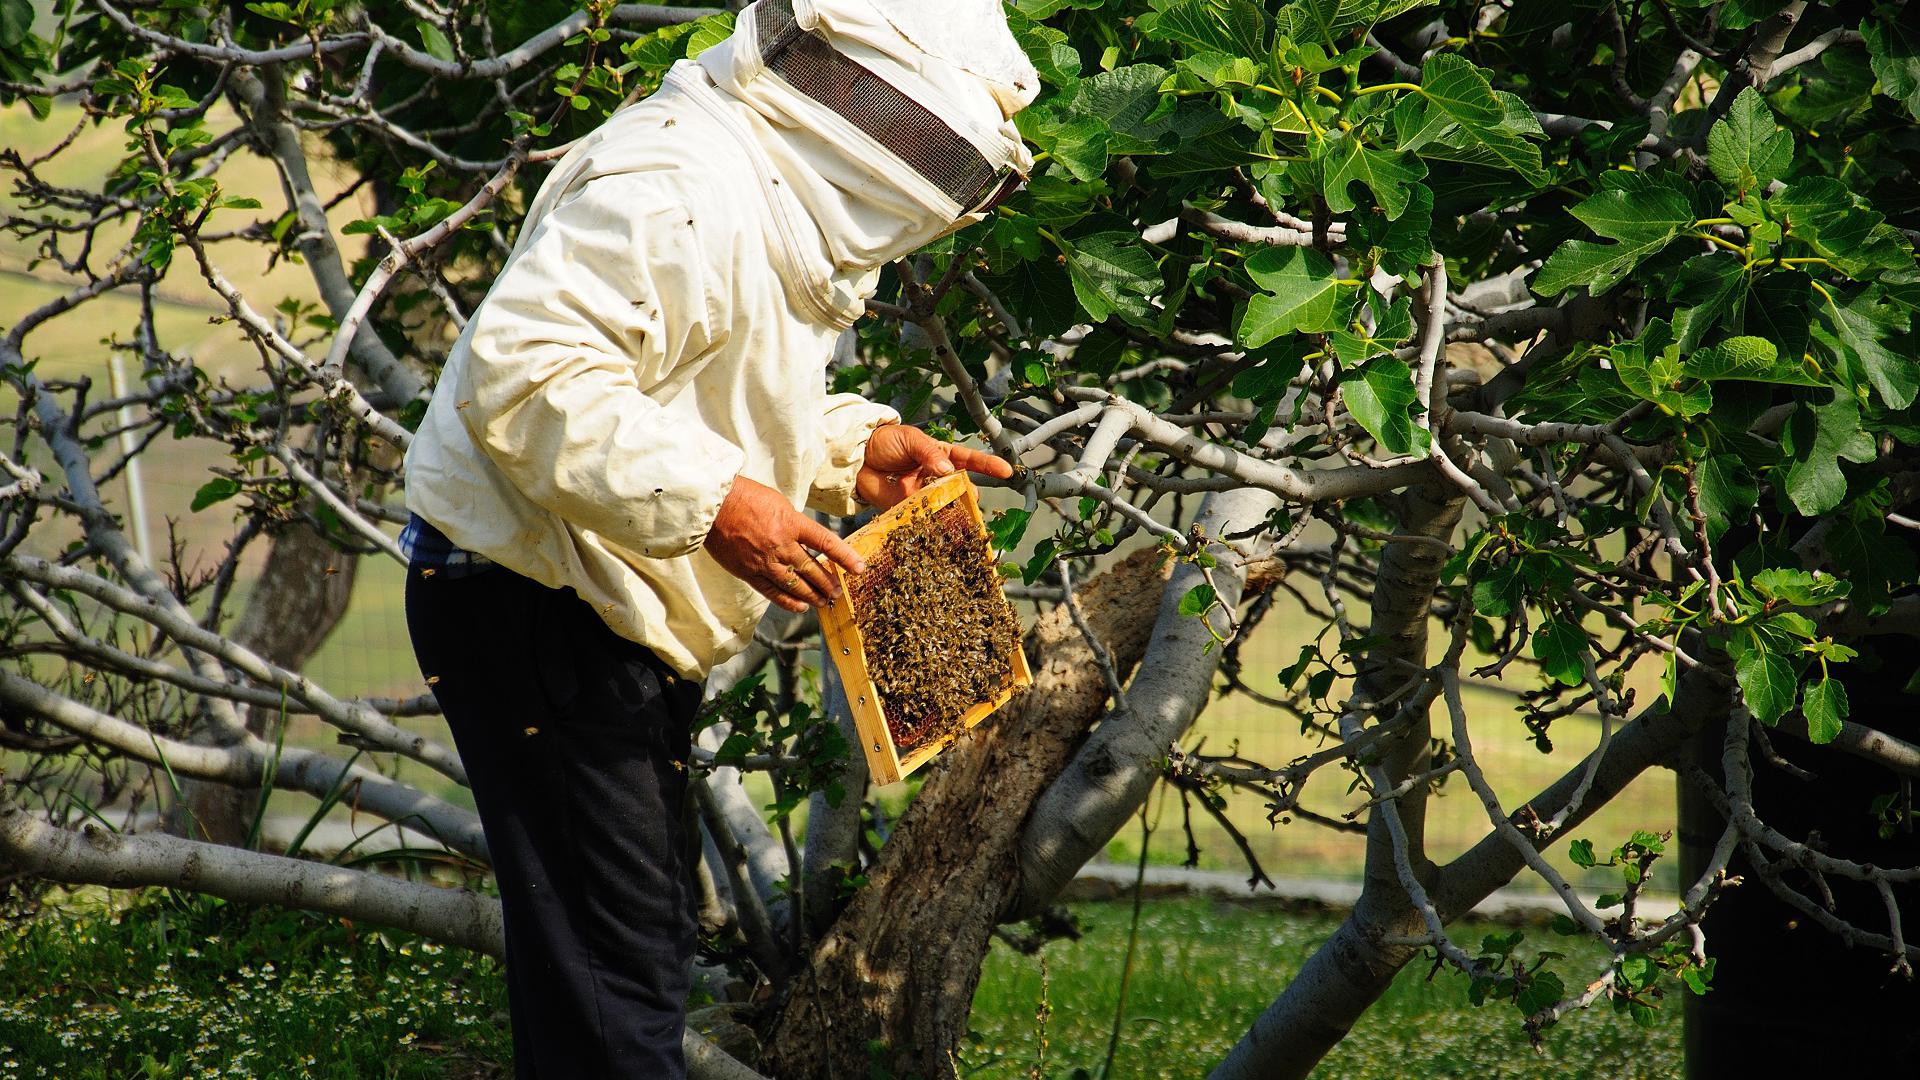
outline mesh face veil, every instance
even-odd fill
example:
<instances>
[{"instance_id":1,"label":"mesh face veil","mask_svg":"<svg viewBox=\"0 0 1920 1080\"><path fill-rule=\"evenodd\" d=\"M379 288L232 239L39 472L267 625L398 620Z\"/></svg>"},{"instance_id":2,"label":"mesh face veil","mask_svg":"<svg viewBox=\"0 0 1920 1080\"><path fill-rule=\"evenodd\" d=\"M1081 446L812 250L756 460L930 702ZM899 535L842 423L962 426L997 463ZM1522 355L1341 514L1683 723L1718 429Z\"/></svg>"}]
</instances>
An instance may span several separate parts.
<instances>
[{"instance_id":1,"label":"mesh face veil","mask_svg":"<svg viewBox=\"0 0 1920 1080\"><path fill-rule=\"evenodd\" d=\"M740 16L734 36L698 58L718 86L770 121L778 137L767 147L796 197L807 205L837 266L851 278L976 220L1018 186L1033 162L1009 117L1033 98L1039 80L1009 31L997 0L969 0L956 6L874 0L762 0Z\"/></svg>"}]
</instances>

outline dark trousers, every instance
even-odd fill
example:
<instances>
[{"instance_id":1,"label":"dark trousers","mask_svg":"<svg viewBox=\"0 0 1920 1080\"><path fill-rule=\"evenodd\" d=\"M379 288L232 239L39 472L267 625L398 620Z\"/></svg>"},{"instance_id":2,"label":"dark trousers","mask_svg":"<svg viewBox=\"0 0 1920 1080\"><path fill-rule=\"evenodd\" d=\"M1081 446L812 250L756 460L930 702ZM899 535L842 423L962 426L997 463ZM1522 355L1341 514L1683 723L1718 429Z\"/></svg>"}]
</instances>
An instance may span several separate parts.
<instances>
[{"instance_id":1,"label":"dark trousers","mask_svg":"<svg viewBox=\"0 0 1920 1080\"><path fill-rule=\"evenodd\" d=\"M516 1075L519 1080L617 1080L685 1077L681 1045L695 936L697 904L685 815L691 722L700 698L699 684L677 679L651 651L614 634L571 589L549 589L500 565L462 576L408 570L405 611L416 656L449 724L484 827L502 902Z\"/></svg>"}]
</instances>

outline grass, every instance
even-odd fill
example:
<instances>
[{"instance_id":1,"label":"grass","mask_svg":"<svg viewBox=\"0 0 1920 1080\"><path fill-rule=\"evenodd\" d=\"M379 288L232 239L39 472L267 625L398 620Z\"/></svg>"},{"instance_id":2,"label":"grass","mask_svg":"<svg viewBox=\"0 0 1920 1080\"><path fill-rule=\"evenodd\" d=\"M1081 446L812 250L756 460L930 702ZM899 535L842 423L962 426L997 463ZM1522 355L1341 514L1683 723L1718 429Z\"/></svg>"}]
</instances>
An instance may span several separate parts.
<instances>
[{"instance_id":1,"label":"grass","mask_svg":"<svg viewBox=\"0 0 1920 1080\"><path fill-rule=\"evenodd\" d=\"M89 891L0 929L0 1080L97 1080L252 1077L334 1080L493 1080L511 1072L503 981L496 963L403 934L356 928L342 920L152 891L106 898ZM1152 898L1145 903L1112 1079L1199 1076L1215 1063L1336 926L1339 916L1274 904ZM1419 964L1409 967L1315 1074L1341 1080L1409 1077L1666 1077L1679 1071L1678 1005L1670 999L1646 1030L1601 1006L1549 1029L1542 1051L1529 1049L1511 1005L1470 1006L1462 978L1445 973L1431 980ZM986 1080L1097 1073L1111 1031L1131 909L1126 903L1072 905L1085 934L1027 957L997 944L987 958L975 1004L962 1075ZM1523 952L1566 947L1568 980L1601 964L1599 950L1529 926ZM1467 942L1510 927L1467 922L1458 928Z\"/></svg>"},{"instance_id":2,"label":"grass","mask_svg":"<svg viewBox=\"0 0 1920 1080\"><path fill-rule=\"evenodd\" d=\"M505 1076L512 1049L505 1023L505 986L493 961L400 933L355 928L343 920L150 891L105 900L87 893L0 930L0 1080L180 1080L215 1077L440 1080Z\"/></svg>"},{"instance_id":3,"label":"grass","mask_svg":"<svg viewBox=\"0 0 1920 1080\"><path fill-rule=\"evenodd\" d=\"M1137 946L1112 1079L1201 1076L1222 1057L1340 921L1337 914L1292 911L1278 904L1177 899L1144 902ZM1680 1063L1678 1003L1670 999L1647 1030L1603 1006L1575 1015L1548 1031L1541 1051L1530 1049L1512 1005L1470 1006L1463 977L1446 972L1430 979L1419 962L1409 967L1321 1065L1315 1075L1342 1080L1400 1080L1405 1077L1509 1078L1555 1076L1650 1078L1678 1075ZM1058 1079L1098 1073L1112 1028L1127 940L1130 904L1077 905L1072 911L1089 929L1081 940L1054 942L1038 958L1023 956L997 942L986 963L974 1004L968 1075L988 1080L1036 1075ZM1599 946L1556 938L1544 929L1528 927L1522 953L1550 947L1570 953L1564 969L1571 973L1596 972L1604 962ZM1508 927L1468 921L1456 927L1462 940L1473 944ZM1035 1017L1043 999L1050 1010L1043 1033Z\"/></svg>"}]
</instances>

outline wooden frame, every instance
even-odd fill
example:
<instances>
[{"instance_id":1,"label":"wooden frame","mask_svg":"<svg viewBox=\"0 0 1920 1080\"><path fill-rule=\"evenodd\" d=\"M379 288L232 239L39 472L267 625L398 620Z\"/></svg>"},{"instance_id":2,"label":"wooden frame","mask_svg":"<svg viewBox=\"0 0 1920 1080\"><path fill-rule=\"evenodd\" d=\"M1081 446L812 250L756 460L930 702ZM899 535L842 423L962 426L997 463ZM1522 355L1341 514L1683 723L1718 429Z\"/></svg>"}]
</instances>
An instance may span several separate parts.
<instances>
[{"instance_id":1,"label":"wooden frame","mask_svg":"<svg viewBox=\"0 0 1920 1080\"><path fill-rule=\"evenodd\" d=\"M842 587L842 600L818 611L825 642L839 672L873 782L880 787L896 783L943 750L954 739L999 709L1020 689L1030 685L1033 678L1023 649L1014 649L1012 682L988 700L976 703L963 714L955 730L910 751L903 759L891 736L880 699L869 670L864 643L854 616L846 572L836 564L823 560ZM934 513L957 501L963 502L975 528L984 538L988 535L979 508L977 490L964 470L939 479L881 514L846 539L863 560L872 558L884 547L888 535L917 515ZM987 547L989 567L995 566L990 540Z\"/></svg>"}]
</instances>

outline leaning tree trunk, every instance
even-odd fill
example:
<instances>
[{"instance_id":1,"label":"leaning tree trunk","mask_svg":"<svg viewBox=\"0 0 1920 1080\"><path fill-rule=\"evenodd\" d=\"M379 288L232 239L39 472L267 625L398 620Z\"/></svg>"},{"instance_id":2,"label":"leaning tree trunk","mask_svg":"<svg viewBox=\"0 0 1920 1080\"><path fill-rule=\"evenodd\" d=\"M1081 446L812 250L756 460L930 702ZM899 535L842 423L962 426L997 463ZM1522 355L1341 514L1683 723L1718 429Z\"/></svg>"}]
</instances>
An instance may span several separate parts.
<instances>
[{"instance_id":1,"label":"leaning tree trunk","mask_svg":"<svg viewBox=\"0 0 1920 1080\"><path fill-rule=\"evenodd\" d=\"M1896 973L1886 952L1856 945L1824 928L1774 892L1744 849L1731 858L1727 870L1745 881L1716 900L1703 922L1708 952L1716 964L1709 994L1684 996L1686 1071L1693 1080L1733 1075L1802 1074L1829 1067L1836 1032L1874 1033L1847 1040L1846 1056L1853 1076L1920 1076L1920 1035L1911 1022L1920 1006L1920 980ZM1887 836L1868 806L1876 795L1895 796L1889 815L1905 812L1915 780L1834 747L1809 745L1803 738L1773 739L1775 754L1807 772L1802 777L1757 761L1752 782L1756 809L1765 822L1789 836L1819 836L1823 852L1879 867L1920 864L1920 840L1910 818L1894 818ZM1911 742L1920 731L1906 685L1914 666L1898 654L1906 645L1854 640L1864 654L1845 680L1855 716L1871 717L1875 728ZM1678 784L1681 881L1691 881L1701 872L1726 821L1684 776ZM1800 870L1785 871L1784 884L1808 897L1824 900L1823 887L1832 894L1831 911L1878 932L1883 904L1873 885L1833 875L1818 881ZM1690 750L1693 762L1717 780L1722 777L1723 716L1702 729ZM1782 718L1781 725L1805 725L1803 716ZM1913 901L1908 888L1895 886L1903 901Z\"/></svg>"},{"instance_id":2,"label":"leaning tree trunk","mask_svg":"<svg viewBox=\"0 0 1920 1080\"><path fill-rule=\"evenodd\" d=\"M316 529L297 522L274 537L264 567L231 636L240 644L288 671L300 671L343 617L348 607L356 574L357 557L336 547ZM168 811L168 831L181 836L229 845L242 845L248 837L251 816L257 812L258 790L183 778L178 802ZM274 709L253 705L246 710L247 730L266 739L277 717Z\"/></svg>"},{"instance_id":3,"label":"leaning tree trunk","mask_svg":"<svg viewBox=\"0 0 1920 1080\"><path fill-rule=\"evenodd\" d=\"M1296 1010L1274 1039L1257 1022L1215 1073L1215 1077L1304 1076L1339 1040L1418 949L1386 942L1413 938L1425 927L1400 878L1393 839L1382 809L1369 815L1362 893L1352 912L1333 937L1314 954L1295 981L1295 987L1309 986L1324 996L1329 1007L1301 1017ZM1368 634L1377 639L1356 679L1356 697L1382 701L1413 673L1427 668L1429 612L1464 501L1459 492L1436 484L1413 486L1401 496L1399 535L1429 539L1397 541L1385 545L1374 585ZM1424 770L1430 753L1430 723L1423 705L1400 734L1391 738L1379 752L1387 782L1397 783ZM1424 851L1425 787L1417 786L1394 803L1407 839L1407 857L1425 888L1434 886L1434 867ZM1292 987L1267 1013L1284 1008L1296 991Z\"/></svg>"},{"instance_id":4,"label":"leaning tree trunk","mask_svg":"<svg viewBox=\"0 0 1920 1080\"><path fill-rule=\"evenodd\" d=\"M1022 828L1031 806L1065 766L1089 724L1099 716L1109 694L1100 666L1063 606L1042 617L1027 637L1028 653L1037 658L1034 684L994 722L942 755L850 905L818 944L808 968L796 977L768 1039L761 1071L784 1078L866 1076L872 1042L891 1047L898 1075L952 1075L945 1051L958 1045L983 957L1014 883ZM1080 608L1123 676L1139 662L1146 648L1166 567L1157 565L1157 552L1139 552L1087 582L1078 592ZM927 1030L935 1003L959 1007L938 1009L938 1030Z\"/></svg>"}]
</instances>

